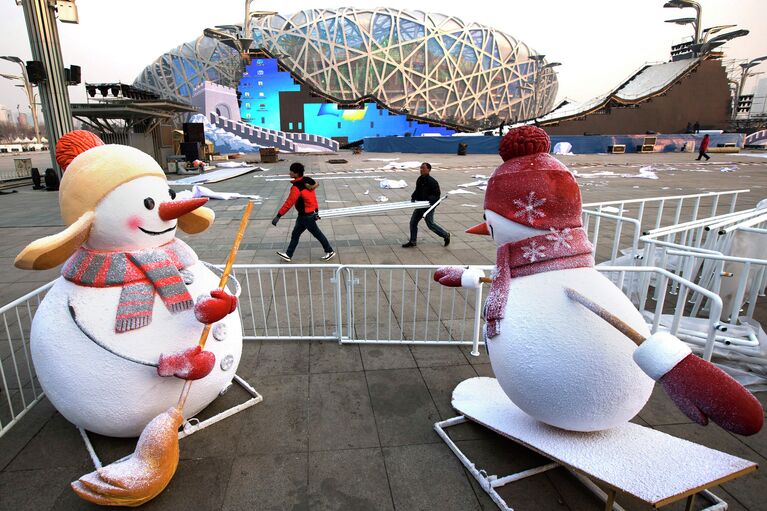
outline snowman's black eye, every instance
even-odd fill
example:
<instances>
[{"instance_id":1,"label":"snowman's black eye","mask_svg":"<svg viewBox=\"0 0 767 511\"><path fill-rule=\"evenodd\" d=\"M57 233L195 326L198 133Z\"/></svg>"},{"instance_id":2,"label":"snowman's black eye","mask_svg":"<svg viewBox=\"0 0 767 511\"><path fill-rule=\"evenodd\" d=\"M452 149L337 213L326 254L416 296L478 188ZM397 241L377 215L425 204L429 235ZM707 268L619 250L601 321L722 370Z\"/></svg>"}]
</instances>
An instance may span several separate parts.
<instances>
[{"instance_id":1,"label":"snowman's black eye","mask_svg":"<svg viewBox=\"0 0 767 511\"><path fill-rule=\"evenodd\" d=\"M152 210L154 208L155 204L155 202L152 198L148 197L144 199L144 205L148 210Z\"/></svg>"},{"instance_id":2,"label":"snowman's black eye","mask_svg":"<svg viewBox=\"0 0 767 511\"><path fill-rule=\"evenodd\" d=\"M172 200L176 198L176 194L175 190L171 189L168 190L169 194L169 195Z\"/></svg>"}]
</instances>

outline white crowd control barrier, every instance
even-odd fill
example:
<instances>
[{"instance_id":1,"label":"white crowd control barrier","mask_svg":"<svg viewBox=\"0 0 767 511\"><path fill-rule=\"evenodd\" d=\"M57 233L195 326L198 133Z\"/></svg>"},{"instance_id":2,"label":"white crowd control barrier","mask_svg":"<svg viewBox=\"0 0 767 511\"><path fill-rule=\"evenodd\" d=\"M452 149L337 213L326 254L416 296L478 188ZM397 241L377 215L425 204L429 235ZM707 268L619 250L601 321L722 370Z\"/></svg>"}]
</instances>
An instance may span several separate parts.
<instances>
[{"instance_id":1,"label":"white crowd control barrier","mask_svg":"<svg viewBox=\"0 0 767 511\"><path fill-rule=\"evenodd\" d=\"M245 340L327 340L353 344L472 346L476 355L481 344L483 289L447 288L433 281L433 273L439 266L413 265L234 265L233 274L241 286L240 305ZM35 312L52 282L0 308L5 334L0 339L0 437L26 414L43 396L32 362L30 351L30 327ZM661 290L659 300L652 306L640 308L654 331L660 328L677 332L683 318L688 292L700 293L709 301L710 319L705 321L706 333L700 341L709 354L714 344L721 311L721 300L718 295L666 270L649 267L604 266L596 268L611 277L622 288L626 281L641 275L651 275ZM677 288L674 321L665 328L661 321L663 312L667 306L668 289L673 285ZM491 266L480 267L489 272Z\"/></svg>"}]
</instances>

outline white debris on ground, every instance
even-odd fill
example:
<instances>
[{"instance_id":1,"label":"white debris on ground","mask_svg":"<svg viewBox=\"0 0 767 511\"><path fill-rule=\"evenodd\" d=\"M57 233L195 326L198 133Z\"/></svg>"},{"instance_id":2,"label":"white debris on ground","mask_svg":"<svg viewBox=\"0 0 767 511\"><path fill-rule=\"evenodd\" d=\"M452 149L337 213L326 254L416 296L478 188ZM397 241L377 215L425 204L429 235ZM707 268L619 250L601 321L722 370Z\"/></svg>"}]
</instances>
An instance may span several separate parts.
<instances>
[{"instance_id":1,"label":"white debris on ground","mask_svg":"<svg viewBox=\"0 0 767 511\"><path fill-rule=\"evenodd\" d=\"M224 162L216 162L214 167L221 168L228 168L247 167L251 165L249 163L243 162L226 161ZM268 169L261 169L264 170L270 170Z\"/></svg>"},{"instance_id":2,"label":"white debris on ground","mask_svg":"<svg viewBox=\"0 0 767 511\"><path fill-rule=\"evenodd\" d=\"M733 166L729 167L724 167L720 169L720 172L725 173L731 172L735 172L739 169L738 168L737 166Z\"/></svg>"},{"instance_id":3,"label":"white debris on ground","mask_svg":"<svg viewBox=\"0 0 767 511\"><path fill-rule=\"evenodd\" d=\"M458 194L477 194L474 192L469 190L463 189L454 189L456 190L451 190L447 192L447 193L451 195Z\"/></svg>"},{"instance_id":4,"label":"white debris on ground","mask_svg":"<svg viewBox=\"0 0 767 511\"><path fill-rule=\"evenodd\" d=\"M376 203L377 202L384 203L384 202L388 202L390 200L385 196L381 195L375 198Z\"/></svg>"},{"instance_id":5,"label":"white debris on ground","mask_svg":"<svg viewBox=\"0 0 767 511\"><path fill-rule=\"evenodd\" d=\"M479 180L471 182L467 183L463 183L458 185L457 186L461 188L465 188L483 185L487 185L487 181Z\"/></svg>"},{"instance_id":6,"label":"white debris on ground","mask_svg":"<svg viewBox=\"0 0 767 511\"><path fill-rule=\"evenodd\" d=\"M366 189L364 193L362 194L366 195L369 195L369 189Z\"/></svg>"},{"instance_id":7,"label":"white debris on ground","mask_svg":"<svg viewBox=\"0 0 767 511\"><path fill-rule=\"evenodd\" d=\"M572 145L568 142L559 142L554 145L553 151L553 155L573 155L572 149Z\"/></svg>"},{"instance_id":8,"label":"white debris on ground","mask_svg":"<svg viewBox=\"0 0 767 511\"><path fill-rule=\"evenodd\" d=\"M383 179L379 181L379 187L383 189L401 189L407 187L406 181L402 180Z\"/></svg>"},{"instance_id":9,"label":"white debris on ground","mask_svg":"<svg viewBox=\"0 0 767 511\"><path fill-rule=\"evenodd\" d=\"M464 207L476 208L478 206L473 204L467 204L465 203L460 205Z\"/></svg>"},{"instance_id":10,"label":"white debris on ground","mask_svg":"<svg viewBox=\"0 0 767 511\"><path fill-rule=\"evenodd\" d=\"M255 201L263 201L262 197L258 195L248 195L235 192L217 192L203 186L198 185L194 185L192 190L184 190L176 193L176 197L184 199L185 198L206 198L218 200L228 200L242 198L251 199Z\"/></svg>"},{"instance_id":11,"label":"white debris on ground","mask_svg":"<svg viewBox=\"0 0 767 511\"><path fill-rule=\"evenodd\" d=\"M390 162L395 161L400 159L398 158L369 158L362 161L373 161Z\"/></svg>"},{"instance_id":12,"label":"white debris on ground","mask_svg":"<svg viewBox=\"0 0 767 511\"><path fill-rule=\"evenodd\" d=\"M395 169L404 170L409 169L420 168L421 162L419 161L410 161L402 162L390 161L387 165L383 166L380 170Z\"/></svg>"},{"instance_id":13,"label":"white debris on ground","mask_svg":"<svg viewBox=\"0 0 767 511\"><path fill-rule=\"evenodd\" d=\"M639 169L639 174L634 175L630 174L623 174L623 177L634 178L639 178L656 180L659 179L652 166L647 166Z\"/></svg>"}]
</instances>

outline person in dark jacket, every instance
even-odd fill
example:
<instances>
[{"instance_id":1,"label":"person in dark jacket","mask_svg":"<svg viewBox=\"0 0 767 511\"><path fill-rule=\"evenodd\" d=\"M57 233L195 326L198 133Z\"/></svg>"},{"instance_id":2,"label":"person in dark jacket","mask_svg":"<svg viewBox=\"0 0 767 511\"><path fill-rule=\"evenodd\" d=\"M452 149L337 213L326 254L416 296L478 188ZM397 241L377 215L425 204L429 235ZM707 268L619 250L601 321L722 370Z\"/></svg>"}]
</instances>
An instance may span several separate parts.
<instances>
[{"instance_id":1,"label":"person in dark jacket","mask_svg":"<svg viewBox=\"0 0 767 511\"><path fill-rule=\"evenodd\" d=\"M707 134L705 134L701 142L699 150L699 154L696 160L700 160L703 157L705 157L707 161L711 158L707 153L708 148L710 143L710 136Z\"/></svg>"},{"instance_id":2,"label":"person in dark jacket","mask_svg":"<svg viewBox=\"0 0 767 511\"><path fill-rule=\"evenodd\" d=\"M320 217L316 195L314 190L320 186L313 179L304 176L305 169L303 164L296 162L291 164L289 174L291 178L292 186L288 197L272 221L272 225L276 226L281 217L286 214L294 205L298 214L289 245L286 251L276 253L284 260L290 262L303 232L307 230L321 243L325 253L321 258L325 262L336 255L328 240L317 225L317 221Z\"/></svg>"},{"instance_id":3,"label":"person in dark jacket","mask_svg":"<svg viewBox=\"0 0 767 511\"><path fill-rule=\"evenodd\" d=\"M431 168L431 163L425 162L420 165L420 176L416 182L415 190L411 196L411 202L426 200L432 205L439 200L441 194L439 184L430 174ZM410 238L408 242L402 245L403 248L415 247L417 243L418 224L424 214L428 210L425 208L415 209L412 215L410 222ZM434 221L434 209L425 217L426 224L428 228L444 240L444 246L449 246L451 235Z\"/></svg>"}]
</instances>

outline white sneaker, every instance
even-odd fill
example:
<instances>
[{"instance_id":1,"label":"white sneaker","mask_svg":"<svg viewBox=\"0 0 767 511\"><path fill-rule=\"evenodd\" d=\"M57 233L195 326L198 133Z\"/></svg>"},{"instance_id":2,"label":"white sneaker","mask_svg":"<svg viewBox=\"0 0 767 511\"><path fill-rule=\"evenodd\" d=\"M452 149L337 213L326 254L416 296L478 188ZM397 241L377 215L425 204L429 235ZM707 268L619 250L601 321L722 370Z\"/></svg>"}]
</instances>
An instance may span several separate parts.
<instances>
[{"instance_id":1,"label":"white sneaker","mask_svg":"<svg viewBox=\"0 0 767 511\"><path fill-rule=\"evenodd\" d=\"M321 260L326 261L330 260L331 259L336 255L335 251L333 251L325 253L325 255L321 257Z\"/></svg>"},{"instance_id":2,"label":"white sneaker","mask_svg":"<svg viewBox=\"0 0 767 511\"><path fill-rule=\"evenodd\" d=\"M291 262L291 257L289 256L284 252L277 251L276 254L284 260L288 262Z\"/></svg>"}]
</instances>

